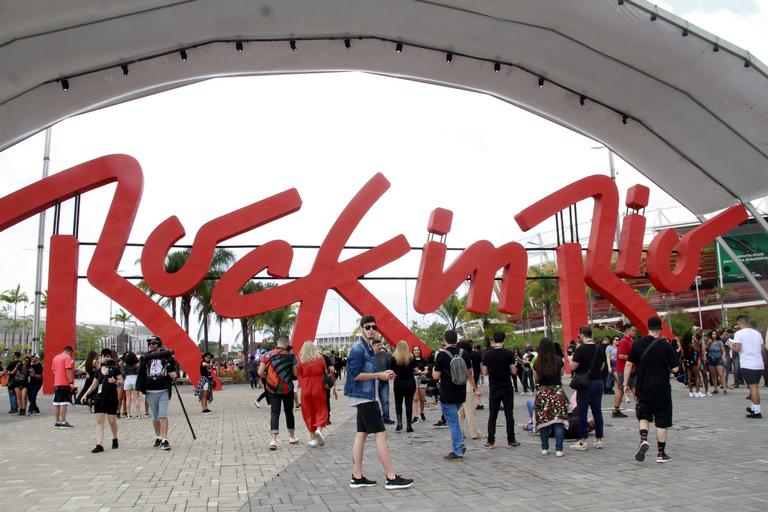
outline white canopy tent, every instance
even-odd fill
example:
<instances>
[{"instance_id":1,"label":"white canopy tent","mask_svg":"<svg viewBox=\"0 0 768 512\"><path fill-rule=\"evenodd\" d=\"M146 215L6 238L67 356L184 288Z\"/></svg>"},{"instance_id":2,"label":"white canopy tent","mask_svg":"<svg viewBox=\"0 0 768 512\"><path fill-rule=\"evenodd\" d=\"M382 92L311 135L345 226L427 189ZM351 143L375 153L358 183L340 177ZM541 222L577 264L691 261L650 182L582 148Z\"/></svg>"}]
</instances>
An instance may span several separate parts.
<instances>
[{"instance_id":1,"label":"white canopy tent","mask_svg":"<svg viewBox=\"0 0 768 512\"><path fill-rule=\"evenodd\" d=\"M0 0L0 151L69 116L210 78L224 76L357 70L485 92L600 141L696 214L706 214L731 204L768 195L768 68L748 53L642 0L269 0L194 0L28 1Z\"/></svg>"}]
</instances>

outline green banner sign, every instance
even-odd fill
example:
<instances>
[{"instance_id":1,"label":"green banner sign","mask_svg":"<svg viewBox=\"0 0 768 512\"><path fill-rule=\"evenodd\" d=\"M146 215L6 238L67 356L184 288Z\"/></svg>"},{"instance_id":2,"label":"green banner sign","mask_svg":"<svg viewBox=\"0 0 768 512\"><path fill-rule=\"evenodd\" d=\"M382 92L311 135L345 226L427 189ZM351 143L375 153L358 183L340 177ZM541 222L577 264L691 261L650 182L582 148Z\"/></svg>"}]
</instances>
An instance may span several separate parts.
<instances>
[{"instance_id":1,"label":"green banner sign","mask_svg":"<svg viewBox=\"0 0 768 512\"><path fill-rule=\"evenodd\" d=\"M764 233L731 235L724 237L727 244L751 272L756 279L763 280L768 276L768 236ZM724 281L729 283L746 281L746 277L728 254L721 249L718 253L720 270Z\"/></svg>"}]
</instances>

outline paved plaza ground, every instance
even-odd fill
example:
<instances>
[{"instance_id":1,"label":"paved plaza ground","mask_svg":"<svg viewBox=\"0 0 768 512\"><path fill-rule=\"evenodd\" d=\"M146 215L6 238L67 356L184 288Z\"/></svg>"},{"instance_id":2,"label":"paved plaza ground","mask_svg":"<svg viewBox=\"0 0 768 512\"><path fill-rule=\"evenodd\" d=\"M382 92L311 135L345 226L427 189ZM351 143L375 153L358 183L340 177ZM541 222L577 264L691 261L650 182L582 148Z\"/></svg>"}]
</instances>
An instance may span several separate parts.
<instances>
[{"instance_id":1,"label":"paved plaza ground","mask_svg":"<svg viewBox=\"0 0 768 512\"><path fill-rule=\"evenodd\" d=\"M484 450L482 440L467 440L467 454L463 462L448 462L441 459L449 450L449 431L431 427L439 414L432 405L427 412L428 423L417 423L414 434L396 433L390 428L390 447L397 472L416 481L411 489L386 492L372 441L366 446L365 475L380 482L377 487L352 490L347 487L351 472L351 445L355 428L354 412L343 397L334 402L327 446L308 449L306 430L296 410L300 445L267 451L269 412L266 406L259 410L252 403L257 394L247 386L233 385L216 394L212 415L202 416L190 386L180 388L198 438L193 441L175 396L171 403L170 453L154 450L150 419L119 420L120 449L111 451L107 433L104 454L89 453L94 444L94 419L83 406L73 407L68 420L77 427L70 430L54 430L49 396L40 397L42 415L27 417L5 414L9 401L4 387L0 396L0 509L16 511L75 511L79 512L158 511L381 511L440 511L489 510L574 511L587 510L700 511L704 510L761 511L768 509L768 422L745 419L744 389L704 399L689 399L683 389L674 383L675 424L667 448L674 461L663 466L650 457L642 464L633 460L637 439L635 420L606 418L605 449L579 453L566 450L566 457L541 456L538 438L521 431L526 419L525 396L516 396L515 415L520 448ZM481 430L485 430L487 408L477 412ZM498 444L504 441L503 415L497 427ZM604 410L608 412L613 396L604 397ZM487 405L487 388L483 388L483 400Z\"/></svg>"}]
</instances>

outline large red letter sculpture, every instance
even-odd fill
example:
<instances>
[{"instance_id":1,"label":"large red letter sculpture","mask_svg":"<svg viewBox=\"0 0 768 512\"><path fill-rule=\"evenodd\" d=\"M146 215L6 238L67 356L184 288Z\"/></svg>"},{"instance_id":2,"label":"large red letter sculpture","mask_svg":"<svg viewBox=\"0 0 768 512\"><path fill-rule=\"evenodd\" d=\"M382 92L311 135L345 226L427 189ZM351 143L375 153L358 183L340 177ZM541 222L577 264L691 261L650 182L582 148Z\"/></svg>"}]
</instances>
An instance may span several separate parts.
<instances>
[{"instance_id":1,"label":"large red letter sculpture","mask_svg":"<svg viewBox=\"0 0 768 512\"><path fill-rule=\"evenodd\" d=\"M292 338L294 349L297 353L305 341L314 340L327 291L333 288L359 313L375 315L380 333L392 344L404 339L411 347L418 345L428 354L429 349L359 282L359 278L399 258L411 249L404 235L400 235L358 255L340 262L339 257L347 241L365 214L391 185L381 173L374 176L354 197L340 215L321 245L310 273L306 276L268 290L246 295L238 294L246 282L265 268L274 277L286 277L292 256L292 248L284 241L273 241L251 252L237 262L222 276L214 290L212 299L214 308L221 315L232 318L250 316L301 302Z\"/></svg>"}]
</instances>

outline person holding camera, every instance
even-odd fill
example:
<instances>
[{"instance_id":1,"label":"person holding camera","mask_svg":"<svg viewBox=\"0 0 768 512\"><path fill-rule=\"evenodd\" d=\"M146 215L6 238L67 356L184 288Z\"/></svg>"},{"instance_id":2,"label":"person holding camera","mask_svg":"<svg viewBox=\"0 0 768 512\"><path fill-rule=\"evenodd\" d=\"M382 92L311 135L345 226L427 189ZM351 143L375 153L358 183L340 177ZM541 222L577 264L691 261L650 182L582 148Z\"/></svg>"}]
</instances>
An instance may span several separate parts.
<instances>
[{"instance_id":1,"label":"person holding camera","mask_svg":"<svg viewBox=\"0 0 768 512\"><path fill-rule=\"evenodd\" d=\"M152 415L154 432L156 437L154 447L168 452L171 448L167 439L168 427L168 407L171 394L173 381L178 375L178 366L174 358L172 350L163 350L161 338L153 336L148 339L148 351L141 356L137 384L137 389L146 395Z\"/></svg>"},{"instance_id":2,"label":"person holding camera","mask_svg":"<svg viewBox=\"0 0 768 512\"><path fill-rule=\"evenodd\" d=\"M215 381L213 378L213 374L214 368L212 363L213 357L212 353L206 352L202 357L202 361L200 367L200 373L201 377L197 387L195 393L200 401L202 414L210 414L213 412L208 407L209 401L213 401L213 395L212 391L215 386Z\"/></svg>"},{"instance_id":3,"label":"person holding camera","mask_svg":"<svg viewBox=\"0 0 768 512\"><path fill-rule=\"evenodd\" d=\"M100 367L96 372L90 387L85 392L81 399L81 403L85 404L91 395L94 395L91 399L96 417L96 446L90 452L99 453L104 451L103 443L105 415L109 424L112 435L112 449L118 449L118 431L116 418L118 407L118 386L123 380L120 367L112 358L112 351L108 348L101 350L100 361Z\"/></svg>"}]
</instances>

